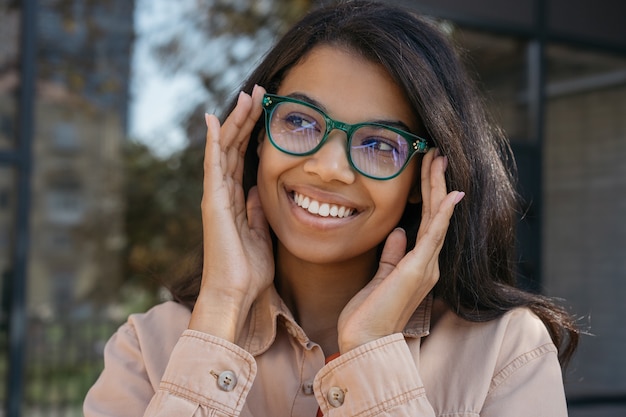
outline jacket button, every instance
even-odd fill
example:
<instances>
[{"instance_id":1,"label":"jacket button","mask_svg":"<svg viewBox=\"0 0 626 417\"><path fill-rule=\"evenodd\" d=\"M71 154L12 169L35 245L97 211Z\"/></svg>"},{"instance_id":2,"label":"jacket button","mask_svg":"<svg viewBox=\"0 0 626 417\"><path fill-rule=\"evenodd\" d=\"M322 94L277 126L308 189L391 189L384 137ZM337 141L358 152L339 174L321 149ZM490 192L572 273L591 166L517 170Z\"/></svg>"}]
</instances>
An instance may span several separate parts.
<instances>
[{"instance_id":1,"label":"jacket button","mask_svg":"<svg viewBox=\"0 0 626 417\"><path fill-rule=\"evenodd\" d=\"M328 392L327 397L328 402L331 406L336 408L341 406L344 402L344 391L338 387L331 387Z\"/></svg>"},{"instance_id":2,"label":"jacket button","mask_svg":"<svg viewBox=\"0 0 626 417\"><path fill-rule=\"evenodd\" d=\"M224 391L230 391L234 389L237 383L237 378L235 374L231 371L223 371L218 375L217 381L218 387Z\"/></svg>"},{"instance_id":3,"label":"jacket button","mask_svg":"<svg viewBox=\"0 0 626 417\"><path fill-rule=\"evenodd\" d=\"M302 386L302 390L305 395L310 395L314 394L313 383L314 382L308 381L306 382L304 382Z\"/></svg>"}]
</instances>

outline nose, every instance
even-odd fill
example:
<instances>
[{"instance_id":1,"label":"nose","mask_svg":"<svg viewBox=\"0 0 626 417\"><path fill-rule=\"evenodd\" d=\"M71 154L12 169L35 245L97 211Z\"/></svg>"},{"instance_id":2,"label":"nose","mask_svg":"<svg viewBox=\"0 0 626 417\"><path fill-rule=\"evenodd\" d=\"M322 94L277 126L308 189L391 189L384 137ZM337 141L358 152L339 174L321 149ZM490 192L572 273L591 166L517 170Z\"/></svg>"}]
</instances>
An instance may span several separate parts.
<instances>
[{"instance_id":1,"label":"nose","mask_svg":"<svg viewBox=\"0 0 626 417\"><path fill-rule=\"evenodd\" d=\"M319 176L323 181L328 182L335 180L350 184L355 181L356 175L348 160L346 152L346 134L339 130L334 130L329 136L320 149L312 155L308 156L304 164L304 168L305 172L314 174Z\"/></svg>"}]
</instances>

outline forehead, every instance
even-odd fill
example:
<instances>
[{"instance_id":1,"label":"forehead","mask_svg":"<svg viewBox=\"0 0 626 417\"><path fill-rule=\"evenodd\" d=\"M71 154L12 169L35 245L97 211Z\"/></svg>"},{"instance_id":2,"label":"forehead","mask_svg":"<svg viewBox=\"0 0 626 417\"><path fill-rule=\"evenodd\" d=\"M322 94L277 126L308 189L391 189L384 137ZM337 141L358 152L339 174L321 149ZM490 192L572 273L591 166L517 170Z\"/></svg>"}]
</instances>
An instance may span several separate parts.
<instances>
[{"instance_id":1,"label":"forehead","mask_svg":"<svg viewBox=\"0 0 626 417\"><path fill-rule=\"evenodd\" d=\"M371 61L345 48L334 46L321 45L314 48L286 73L277 92L281 95L302 94L320 103L330 116L349 123L355 123L370 120L397 120L417 130L417 120L403 91L382 65Z\"/></svg>"}]
</instances>

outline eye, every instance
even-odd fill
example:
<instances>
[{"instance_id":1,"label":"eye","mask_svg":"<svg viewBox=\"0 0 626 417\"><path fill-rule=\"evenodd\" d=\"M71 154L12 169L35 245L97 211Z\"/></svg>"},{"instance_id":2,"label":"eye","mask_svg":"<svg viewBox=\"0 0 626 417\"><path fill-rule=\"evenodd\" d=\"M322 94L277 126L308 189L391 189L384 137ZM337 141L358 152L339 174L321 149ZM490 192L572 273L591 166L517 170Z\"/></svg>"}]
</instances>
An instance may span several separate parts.
<instances>
[{"instance_id":1,"label":"eye","mask_svg":"<svg viewBox=\"0 0 626 417\"><path fill-rule=\"evenodd\" d=\"M398 151L397 142L391 141L387 139L380 137L367 137L362 140L358 148L365 148L385 153L390 152L397 153Z\"/></svg>"},{"instance_id":2,"label":"eye","mask_svg":"<svg viewBox=\"0 0 626 417\"><path fill-rule=\"evenodd\" d=\"M314 118L302 113L291 112L283 117L283 124L291 130L294 131L311 131L313 130L319 132L320 128L319 124Z\"/></svg>"}]
</instances>

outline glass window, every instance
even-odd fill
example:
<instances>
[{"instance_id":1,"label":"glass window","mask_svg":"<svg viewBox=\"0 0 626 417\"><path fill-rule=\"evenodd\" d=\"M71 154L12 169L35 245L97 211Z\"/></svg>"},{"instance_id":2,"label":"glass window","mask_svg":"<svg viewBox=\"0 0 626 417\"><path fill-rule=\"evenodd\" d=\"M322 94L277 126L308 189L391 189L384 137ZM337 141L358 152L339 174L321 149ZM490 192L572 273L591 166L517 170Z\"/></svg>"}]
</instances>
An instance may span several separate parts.
<instances>
[{"instance_id":1,"label":"glass window","mask_svg":"<svg viewBox=\"0 0 626 417\"><path fill-rule=\"evenodd\" d=\"M53 126L51 138L53 147L56 150L60 152L72 152L78 150L80 147L80 140L74 124L60 121Z\"/></svg>"},{"instance_id":2,"label":"glass window","mask_svg":"<svg viewBox=\"0 0 626 417\"><path fill-rule=\"evenodd\" d=\"M49 221L56 224L75 225L81 222L85 213L85 202L79 183L64 183L54 184L49 187L46 194L46 199L45 210Z\"/></svg>"}]
</instances>

